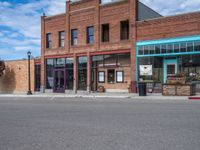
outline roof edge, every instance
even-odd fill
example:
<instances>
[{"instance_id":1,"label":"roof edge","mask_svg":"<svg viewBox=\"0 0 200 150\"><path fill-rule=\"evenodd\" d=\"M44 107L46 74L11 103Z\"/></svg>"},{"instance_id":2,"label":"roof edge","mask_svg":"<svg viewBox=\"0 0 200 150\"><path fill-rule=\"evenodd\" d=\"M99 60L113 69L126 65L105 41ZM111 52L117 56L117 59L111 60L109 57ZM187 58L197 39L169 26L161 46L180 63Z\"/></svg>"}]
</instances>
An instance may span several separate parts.
<instances>
[{"instance_id":1,"label":"roof edge","mask_svg":"<svg viewBox=\"0 0 200 150\"><path fill-rule=\"evenodd\" d=\"M49 19L60 16L65 15L67 14L65 13L62 13L58 14L50 16L46 16L45 19Z\"/></svg>"},{"instance_id":2,"label":"roof edge","mask_svg":"<svg viewBox=\"0 0 200 150\"><path fill-rule=\"evenodd\" d=\"M157 20L170 18L174 17L185 16L183 15L197 14L199 13L200 15L200 11L193 11L195 12L190 12L186 13L178 14L167 16L163 16L156 18L149 19L138 21L136 22L140 23L144 22Z\"/></svg>"}]
</instances>

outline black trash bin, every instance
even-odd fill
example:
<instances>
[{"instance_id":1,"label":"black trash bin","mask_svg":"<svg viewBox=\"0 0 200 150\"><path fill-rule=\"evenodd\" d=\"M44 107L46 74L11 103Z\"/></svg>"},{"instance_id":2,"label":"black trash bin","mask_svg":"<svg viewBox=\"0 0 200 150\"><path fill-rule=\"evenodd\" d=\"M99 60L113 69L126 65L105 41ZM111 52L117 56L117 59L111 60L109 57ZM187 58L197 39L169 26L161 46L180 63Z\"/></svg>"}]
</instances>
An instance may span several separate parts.
<instances>
[{"instance_id":1,"label":"black trash bin","mask_svg":"<svg viewBox=\"0 0 200 150\"><path fill-rule=\"evenodd\" d=\"M139 82L138 85L139 92L139 96L146 96L147 95L146 90L146 83L142 82Z\"/></svg>"}]
</instances>

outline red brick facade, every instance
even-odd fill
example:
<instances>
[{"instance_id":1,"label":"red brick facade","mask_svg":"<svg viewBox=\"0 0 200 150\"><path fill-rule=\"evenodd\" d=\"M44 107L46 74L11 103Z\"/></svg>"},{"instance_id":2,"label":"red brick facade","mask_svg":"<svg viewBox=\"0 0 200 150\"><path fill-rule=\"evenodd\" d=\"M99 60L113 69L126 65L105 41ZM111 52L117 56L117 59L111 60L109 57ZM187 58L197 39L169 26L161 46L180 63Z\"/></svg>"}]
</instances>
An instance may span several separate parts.
<instances>
[{"instance_id":1,"label":"red brick facade","mask_svg":"<svg viewBox=\"0 0 200 150\"><path fill-rule=\"evenodd\" d=\"M135 44L130 44L135 42L136 11L132 11L136 9L136 0L127 0L105 5L100 4L98 0L86 0L72 3L66 2L66 13L60 15L49 17L41 17L42 37L41 76L41 84L45 89L45 80L46 82L45 73L45 62L46 58L72 57L74 57L74 61L75 65L74 70L74 82L75 90L77 83L76 62L77 56L86 56L91 59L91 55L118 53L132 53L131 57L135 55ZM120 41L120 21L124 21L129 19L130 25L130 38L127 40ZM109 22L110 28L110 42L101 43L101 25ZM94 44L90 45L86 41L86 28L89 26L94 26ZM78 29L78 45L74 46L71 46L70 33L72 29ZM65 48L58 48L58 31L65 31ZM46 36L47 32L52 34L52 49L45 49L46 41ZM91 81L90 77L91 71L91 65L92 64L88 63L87 75L88 73L87 85L90 89L90 83ZM129 73L129 78L133 76L132 80L135 81L134 74L135 72L133 68L131 76ZM135 66L135 57L132 57L131 62L132 66ZM126 89L130 84L130 78L127 82Z\"/></svg>"},{"instance_id":2,"label":"red brick facade","mask_svg":"<svg viewBox=\"0 0 200 150\"><path fill-rule=\"evenodd\" d=\"M53 58L74 57L74 89L76 92L78 83L77 74L77 56L87 56L88 60L87 67L87 88L90 92L91 84L91 56L105 54L130 53L130 68L124 70L127 70L126 75L126 81L122 84L108 85L104 84L105 87L113 89L126 89L130 88L131 92L136 92L136 41L178 37L200 34L200 13L193 13L168 17L164 17L142 21L137 21L137 0L123 0L118 2L107 4L102 4L97 0L85 0L72 3L66 1L66 13L50 17L41 16L41 45L41 86L44 90L46 86L46 74L45 62L47 58ZM120 21L129 20L129 30L130 38L127 40L120 40ZM109 42L101 42L101 30L102 24L106 24L108 22L110 27L109 36ZM94 43L91 45L86 43L86 28L90 26L94 26ZM71 45L71 29L78 29L78 43L75 47ZM58 37L59 31L65 31L65 48L59 48ZM47 50L46 46L46 33L52 33L52 48Z\"/></svg>"},{"instance_id":3,"label":"red brick facade","mask_svg":"<svg viewBox=\"0 0 200 150\"><path fill-rule=\"evenodd\" d=\"M194 13L184 14L181 15L166 17L154 19L143 21L137 22L137 39L138 41L145 40L160 39L167 38L171 38L178 37L195 35L200 34L200 13L198 12Z\"/></svg>"}]
</instances>

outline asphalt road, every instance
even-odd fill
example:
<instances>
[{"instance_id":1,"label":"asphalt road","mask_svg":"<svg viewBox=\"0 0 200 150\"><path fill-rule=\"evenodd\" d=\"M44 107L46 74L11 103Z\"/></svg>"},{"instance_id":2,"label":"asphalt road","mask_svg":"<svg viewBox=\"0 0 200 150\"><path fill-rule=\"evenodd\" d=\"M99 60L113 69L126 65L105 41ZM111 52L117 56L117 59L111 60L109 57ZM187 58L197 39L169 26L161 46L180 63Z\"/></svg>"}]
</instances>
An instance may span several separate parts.
<instances>
[{"instance_id":1,"label":"asphalt road","mask_svg":"<svg viewBox=\"0 0 200 150\"><path fill-rule=\"evenodd\" d=\"M168 100L143 100L121 99L104 99L72 98L56 98L52 99L48 98L0 98L0 150L200 150L200 101Z\"/></svg>"}]
</instances>

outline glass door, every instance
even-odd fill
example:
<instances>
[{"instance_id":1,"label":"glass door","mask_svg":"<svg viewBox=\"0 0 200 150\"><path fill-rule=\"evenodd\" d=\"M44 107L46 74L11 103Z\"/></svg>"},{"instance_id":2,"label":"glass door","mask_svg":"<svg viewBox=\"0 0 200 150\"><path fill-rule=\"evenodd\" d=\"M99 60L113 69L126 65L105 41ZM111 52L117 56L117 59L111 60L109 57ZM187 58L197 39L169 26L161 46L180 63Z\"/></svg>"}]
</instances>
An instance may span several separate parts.
<instances>
[{"instance_id":1,"label":"glass door","mask_svg":"<svg viewBox=\"0 0 200 150\"><path fill-rule=\"evenodd\" d=\"M65 71L63 70L54 70L54 85L53 92L56 93L64 93L65 91Z\"/></svg>"},{"instance_id":2,"label":"glass door","mask_svg":"<svg viewBox=\"0 0 200 150\"><path fill-rule=\"evenodd\" d=\"M168 75L172 75L176 74L176 64L167 64L167 77Z\"/></svg>"},{"instance_id":3,"label":"glass door","mask_svg":"<svg viewBox=\"0 0 200 150\"><path fill-rule=\"evenodd\" d=\"M178 69L177 64L177 59L176 58L174 59L164 59L164 83L168 82L167 81L167 78L168 76L177 74Z\"/></svg>"}]
</instances>

